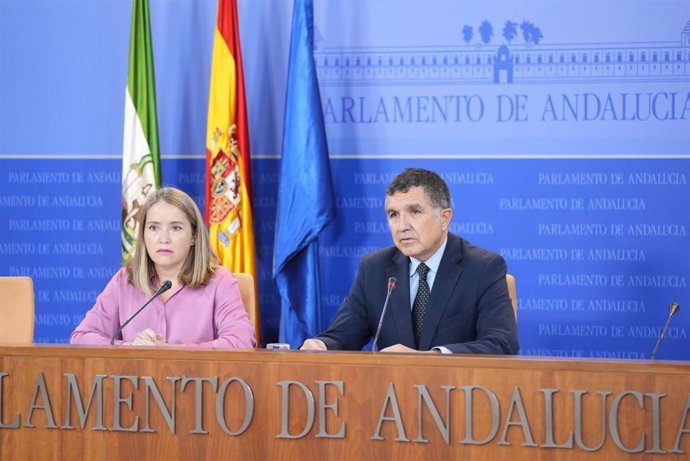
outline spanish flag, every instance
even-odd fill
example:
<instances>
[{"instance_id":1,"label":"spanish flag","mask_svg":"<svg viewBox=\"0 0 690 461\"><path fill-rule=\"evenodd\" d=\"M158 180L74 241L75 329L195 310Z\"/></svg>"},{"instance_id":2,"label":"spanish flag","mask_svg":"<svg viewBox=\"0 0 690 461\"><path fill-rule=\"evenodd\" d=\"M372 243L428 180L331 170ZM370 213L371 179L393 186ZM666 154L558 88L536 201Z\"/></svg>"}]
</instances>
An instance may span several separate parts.
<instances>
[{"instance_id":1,"label":"spanish flag","mask_svg":"<svg viewBox=\"0 0 690 461\"><path fill-rule=\"evenodd\" d=\"M222 264L235 273L250 273L253 277L256 292L256 261L251 196L251 173L248 128L236 0L218 0L217 21L213 46L206 144L206 198L205 217L209 225L212 248L216 251ZM258 306L249 315L254 324L258 341L259 337Z\"/></svg>"}]
</instances>

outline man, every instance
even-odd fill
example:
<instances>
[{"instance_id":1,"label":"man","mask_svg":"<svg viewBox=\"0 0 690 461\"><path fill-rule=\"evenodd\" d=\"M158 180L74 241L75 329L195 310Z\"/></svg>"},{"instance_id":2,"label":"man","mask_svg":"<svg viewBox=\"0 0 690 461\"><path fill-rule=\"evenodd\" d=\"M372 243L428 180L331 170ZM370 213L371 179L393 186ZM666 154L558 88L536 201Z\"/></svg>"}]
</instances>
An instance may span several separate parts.
<instances>
[{"instance_id":1,"label":"man","mask_svg":"<svg viewBox=\"0 0 690 461\"><path fill-rule=\"evenodd\" d=\"M452 215L449 188L440 176L428 170L408 168L395 178L387 188L385 205L389 225L395 246L367 254L362 258L355 283L326 331L317 337L305 341L301 350L361 350L375 335L380 319L390 277L396 277L399 285L392 293L376 346L383 352L407 352L516 354L519 348L517 327L506 282L506 263L499 255L474 246L448 231Z\"/></svg>"}]
</instances>

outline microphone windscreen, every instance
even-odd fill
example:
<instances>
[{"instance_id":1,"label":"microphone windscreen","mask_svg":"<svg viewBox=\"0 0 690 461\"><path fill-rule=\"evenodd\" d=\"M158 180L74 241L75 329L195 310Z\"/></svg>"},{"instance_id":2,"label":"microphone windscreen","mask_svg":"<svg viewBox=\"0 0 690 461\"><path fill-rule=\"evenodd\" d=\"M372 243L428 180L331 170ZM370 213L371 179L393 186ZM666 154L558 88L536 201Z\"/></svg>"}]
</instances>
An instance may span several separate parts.
<instances>
[{"instance_id":1,"label":"microphone windscreen","mask_svg":"<svg viewBox=\"0 0 690 461\"><path fill-rule=\"evenodd\" d=\"M160 294L168 290L172 287L172 282L169 280L165 280L159 289L159 294Z\"/></svg>"}]
</instances>

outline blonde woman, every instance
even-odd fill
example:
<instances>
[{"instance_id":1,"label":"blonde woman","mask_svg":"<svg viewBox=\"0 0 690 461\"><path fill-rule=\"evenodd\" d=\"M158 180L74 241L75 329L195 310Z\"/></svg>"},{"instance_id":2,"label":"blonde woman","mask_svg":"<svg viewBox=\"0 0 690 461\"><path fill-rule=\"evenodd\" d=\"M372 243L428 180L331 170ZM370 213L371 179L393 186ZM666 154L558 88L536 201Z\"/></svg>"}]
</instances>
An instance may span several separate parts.
<instances>
[{"instance_id":1,"label":"blonde woman","mask_svg":"<svg viewBox=\"0 0 690 461\"><path fill-rule=\"evenodd\" d=\"M142 221L138 231L134 256L128 265L116 273L71 336L71 344L107 345L123 323L147 301L164 281L169 280L173 286L154 300L128 324L115 339L115 344L122 345L149 346L173 345L194 347L251 348L256 345L254 331L242 302L237 280L228 269L220 265L210 246L209 237L200 212L192 198L181 190L170 187L154 191L147 199L142 210Z\"/></svg>"}]
</instances>

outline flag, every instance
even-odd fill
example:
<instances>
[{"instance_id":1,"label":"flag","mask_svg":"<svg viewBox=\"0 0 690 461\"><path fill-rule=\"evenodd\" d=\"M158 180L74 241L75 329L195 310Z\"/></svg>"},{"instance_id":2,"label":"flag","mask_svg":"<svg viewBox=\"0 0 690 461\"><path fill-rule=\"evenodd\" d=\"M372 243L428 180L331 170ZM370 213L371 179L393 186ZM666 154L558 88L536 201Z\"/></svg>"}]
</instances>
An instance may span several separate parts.
<instances>
[{"instance_id":1,"label":"flag","mask_svg":"<svg viewBox=\"0 0 690 461\"><path fill-rule=\"evenodd\" d=\"M273 275L281 297L280 341L288 343L294 348L299 347L304 340L317 334L320 329L318 262L318 235L334 218L335 203L321 102L313 55L313 0L296 0L294 4L286 96L284 128L276 222Z\"/></svg>"},{"instance_id":2,"label":"flag","mask_svg":"<svg viewBox=\"0 0 690 461\"><path fill-rule=\"evenodd\" d=\"M128 77L125 99L122 177L122 226L121 230L122 260L124 265L132 257L136 238L141 219L141 209L147 195L161 185L160 153L159 144L153 57L148 0L133 0Z\"/></svg>"},{"instance_id":3,"label":"flag","mask_svg":"<svg viewBox=\"0 0 690 461\"><path fill-rule=\"evenodd\" d=\"M236 0L218 0L217 20L213 46L206 143L206 196L205 217L210 228L211 246L220 258L221 263L235 273L243 272L253 275L256 290L256 258L251 197L251 172L248 127ZM256 303L254 311L249 314L254 323L257 342L259 338L258 303Z\"/></svg>"}]
</instances>

